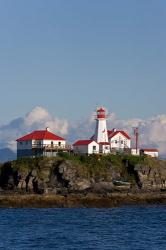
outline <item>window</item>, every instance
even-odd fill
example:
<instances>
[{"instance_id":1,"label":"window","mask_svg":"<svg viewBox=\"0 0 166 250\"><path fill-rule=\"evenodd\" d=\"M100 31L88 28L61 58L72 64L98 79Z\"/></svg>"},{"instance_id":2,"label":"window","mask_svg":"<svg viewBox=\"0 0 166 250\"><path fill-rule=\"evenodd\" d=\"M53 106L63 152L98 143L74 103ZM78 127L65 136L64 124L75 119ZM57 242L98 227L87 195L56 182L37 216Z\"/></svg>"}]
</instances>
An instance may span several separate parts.
<instances>
[{"instance_id":1,"label":"window","mask_svg":"<svg viewBox=\"0 0 166 250\"><path fill-rule=\"evenodd\" d=\"M93 146L93 151L97 150L96 149L96 146Z\"/></svg>"},{"instance_id":2,"label":"window","mask_svg":"<svg viewBox=\"0 0 166 250\"><path fill-rule=\"evenodd\" d=\"M123 144L123 140L122 139L121 144Z\"/></svg>"},{"instance_id":3,"label":"window","mask_svg":"<svg viewBox=\"0 0 166 250\"><path fill-rule=\"evenodd\" d=\"M117 144L117 140L115 140L115 144Z\"/></svg>"},{"instance_id":4,"label":"window","mask_svg":"<svg viewBox=\"0 0 166 250\"><path fill-rule=\"evenodd\" d=\"M58 146L61 146L61 142L58 142Z\"/></svg>"}]
</instances>

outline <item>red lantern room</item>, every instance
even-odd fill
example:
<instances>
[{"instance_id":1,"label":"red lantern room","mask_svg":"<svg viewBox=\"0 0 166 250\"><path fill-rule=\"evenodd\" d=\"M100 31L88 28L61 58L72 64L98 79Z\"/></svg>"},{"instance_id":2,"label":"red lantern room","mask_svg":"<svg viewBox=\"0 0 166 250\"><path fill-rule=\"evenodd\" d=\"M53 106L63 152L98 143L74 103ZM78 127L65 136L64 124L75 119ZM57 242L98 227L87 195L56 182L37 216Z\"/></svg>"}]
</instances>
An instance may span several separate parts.
<instances>
[{"instance_id":1,"label":"red lantern room","mask_svg":"<svg viewBox=\"0 0 166 250\"><path fill-rule=\"evenodd\" d=\"M97 119L106 119L106 110L102 107L98 109L97 110Z\"/></svg>"}]
</instances>

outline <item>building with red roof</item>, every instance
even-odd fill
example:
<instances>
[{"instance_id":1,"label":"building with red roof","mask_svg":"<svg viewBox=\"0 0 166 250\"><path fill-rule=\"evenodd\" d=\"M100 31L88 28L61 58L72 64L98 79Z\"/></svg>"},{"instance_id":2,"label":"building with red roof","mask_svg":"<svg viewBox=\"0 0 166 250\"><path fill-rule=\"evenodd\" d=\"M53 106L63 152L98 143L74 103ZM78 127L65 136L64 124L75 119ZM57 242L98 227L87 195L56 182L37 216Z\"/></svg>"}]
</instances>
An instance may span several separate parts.
<instances>
[{"instance_id":1,"label":"building with red roof","mask_svg":"<svg viewBox=\"0 0 166 250\"><path fill-rule=\"evenodd\" d=\"M151 157L158 158L159 157L159 153L158 149L154 148L143 148L145 149L140 149L140 155L146 155Z\"/></svg>"},{"instance_id":2,"label":"building with red roof","mask_svg":"<svg viewBox=\"0 0 166 250\"><path fill-rule=\"evenodd\" d=\"M90 140L80 140L76 141L73 145L73 149L74 153L79 154L88 154L86 155L95 154L99 154L97 153L105 154L109 154L110 152L110 143L108 142L102 142L98 143L92 139L88 139Z\"/></svg>"},{"instance_id":3,"label":"building with red roof","mask_svg":"<svg viewBox=\"0 0 166 250\"><path fill-rule=\"evenodd\" d=\"M18 158L25 157L45 156L56 156L57 152L60 150L65 150L66 148L66 143L65 139L51 132L50 132L48 128L44 129L46 130L37 130L32 132L17 139L17 156Z\"/></svg>"},{"instance_id":4,"label":"building with red roof","mask_svg":"<svg viewBox=\"0 0 166 250\"><path fill-rule=\"evenodd\" d=\"M115 129L111 130L107 130L107 126L106 121L109 117L110 116L106 114L106 110L104 107L100 107L96 110L97 114L95 117L96 121L96 126L94 134L91 138L91 139L95 141L99 144L101 154L102 153L109 153L112 151L123 151L125 150L129 152L131 147L131 139L129 135L125 131L121 130L117 130Z\"/></svg>"},{"instance_id":5,"label":"building with red roof","mask_svg":"<svg viewBox=\"0 0 166 250\"><path fill-rule=\"evenodd\" d=\"M127 134L128 133L122 130L118 130L114 129L112 130L108 130L108 138L111 148L111 150L119 151L123 151L131 148L131 139L129 135Z\"/></svg>"},{"instance_id":6,"label":"building with red roof","mask_svg":"<svg viewBox=\"0 0 166 250\"><path fill-rule=\"evenodd\" d=\"M73 145L73 152L77 154L85 154L89 155L91 154L95 154L99 153L99 144L93 140L80 140L76 141Z\"/></svg>"},{"instance_id":7,"label":"building with red roof","mask_svg":"<svg viewBox=\"0 0 166 250\"><path fill-rule=\"evenodd\" d=\"M99 152L103 154L109 154L110 152L110 143L108 142L100 142L99 145Z\"/></svg>"}]
</instances>

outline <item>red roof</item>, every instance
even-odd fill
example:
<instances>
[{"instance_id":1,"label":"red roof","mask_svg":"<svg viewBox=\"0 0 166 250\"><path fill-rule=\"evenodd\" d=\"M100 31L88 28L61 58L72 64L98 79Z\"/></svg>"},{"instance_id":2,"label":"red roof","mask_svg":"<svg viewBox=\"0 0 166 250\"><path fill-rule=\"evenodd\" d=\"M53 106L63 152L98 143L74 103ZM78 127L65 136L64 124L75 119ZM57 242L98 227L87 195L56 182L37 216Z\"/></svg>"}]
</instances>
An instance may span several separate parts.
<instances>
[{"instance_id":1,"label":"red roof","mask_svg":"<svg viewBox=\"0 0 166 250\"><path fill-rule=\"evenodd\" d=\"M129 135L124 131L123 130L109 131L108 129L108 135L109 139L113 137L119 133L120 133L125 137L130 140L131 139Z\"/></svg>"},{"instance_id":2,"label":"red roof","mask_svg":"<svg viewBox=\"0 0 166 250\"><path fill-rule=\"evenodd\" d=\"M92 140L80 140L76 141L73 145L74 146L84 145L88 145L92 142L94 141Z\"/></svg>"},{"instance_id":3,"label":"red roof","mask_svg":"<svg viewBox=\"0 0 166 250\"><path fill-rule=\"evenodd\" d=\"M97 109L97 112L105 112L106 110L102 107L101 107Z\"/></svg>"},{"instance_id":4,"label":"red roof","mask_svg":"<svg viewBox=\"0 0 166 250\"><path fill-rule=\"evenodd\" d=\"M141 149L142 151L147 152L158 152L158 150L154 148L144 148L146 149Z\"/></svg>"},{"instance_id":5,"label":"red roof","mask_svg":"<svg viewBox=\"0 0 166 250\"><path fill-rule=\"evenodd\" d=\"M62 140L64 141L65 139L56 135L52 133L47 130L39 130L37 131L33 131L33 132L22 137L18 139L17 140L17 141L21 141L36 140Z\"/></svg>"},{"instance_id":6,"label":"red roof","mask_svg":"<svg viewBox=\"0 0 166 250\"><path fill-rule=\"evenodd\" d=\"M101 142L98 144L103 145L110 145L110 143L108 142Z\"/></svg>"}]
</instances>

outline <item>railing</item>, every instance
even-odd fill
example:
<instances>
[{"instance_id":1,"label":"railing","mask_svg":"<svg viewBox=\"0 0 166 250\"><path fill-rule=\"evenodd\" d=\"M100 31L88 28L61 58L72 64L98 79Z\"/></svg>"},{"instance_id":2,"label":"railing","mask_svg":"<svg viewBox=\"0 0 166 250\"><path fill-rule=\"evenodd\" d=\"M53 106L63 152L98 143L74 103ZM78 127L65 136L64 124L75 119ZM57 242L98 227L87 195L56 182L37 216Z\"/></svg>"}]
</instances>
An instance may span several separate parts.
<instances>
[{"instance_id":1,"label":"railing","mask_svg":"<svg viewBox=\"0 0 166 250\"><path fill-rule=\"evenodd\" d=\"M32 149L51 149L49 150L54 149L61 149L70 150L71 149L71 145L62 145L48 144L38 144L34 143L33 145L32 143Z\"/></svg>"}]
</instances>

